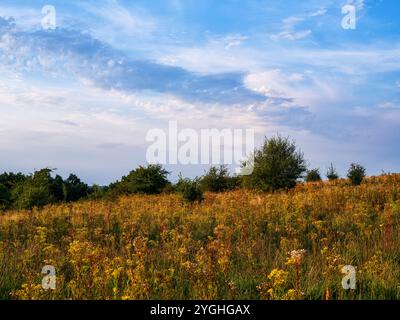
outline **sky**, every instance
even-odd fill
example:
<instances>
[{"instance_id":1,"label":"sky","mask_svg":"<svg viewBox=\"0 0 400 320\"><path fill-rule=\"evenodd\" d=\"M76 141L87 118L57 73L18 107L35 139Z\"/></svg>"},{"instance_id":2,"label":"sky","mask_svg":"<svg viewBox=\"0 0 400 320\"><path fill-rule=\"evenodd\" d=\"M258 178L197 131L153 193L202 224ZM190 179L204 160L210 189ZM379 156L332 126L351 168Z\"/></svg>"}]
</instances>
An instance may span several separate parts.
<instances>
[{"instance_id":1,"label":"sky","mask_svg":"<svg viewBox=\"0 0 400 320\"><path fill-rule=\"evenodd\" d=\"M45 167L55 168L62 177L73 171L88 183L106 184L118 179L139 165L146 165L147 133L154 128L167 130L169 121L176 121L181 129L233 128L254 129L256 146L260 145L264 138L279 134L292 138L304 153L310 168L319 167L323 174L332 162L342 176L353 161L365 166L369 175L400 171L400 2L396 0L323 0L314 1L242 0L169 0L39 1L1 0L0 5L0 171L19 171L27 173ZM202 174L208 166L182 165L166 165L173 180L179 172L191 177ZM355 29L343 28L342 21L346 14L341 11L344 5L352 5L356 10ZM56 28L46 28L42 23L48 11L42 10L47 4L55 8Z\"/></svg>"}]
</instances>

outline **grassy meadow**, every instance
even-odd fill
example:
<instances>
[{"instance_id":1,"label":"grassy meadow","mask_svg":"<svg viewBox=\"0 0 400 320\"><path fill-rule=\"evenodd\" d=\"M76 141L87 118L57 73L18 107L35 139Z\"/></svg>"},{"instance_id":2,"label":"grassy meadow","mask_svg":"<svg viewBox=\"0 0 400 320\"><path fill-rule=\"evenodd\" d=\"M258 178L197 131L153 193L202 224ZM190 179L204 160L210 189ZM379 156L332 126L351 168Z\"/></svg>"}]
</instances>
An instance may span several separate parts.
<instances>
[{"instance_id":1,"label":"grassy meadow","mask_svg":"<svg viewBox=\"0 0 400 320\"><path fill-rule=\"evenodd\" d=\"M240 190L221 193L206 193L203 203L186 203L176 194L122 196L116 201L102 200L84 201L68 204L49 205L40 210L4 212L0 216L0 299L287 299L400 299L400 174L368 178L359 186L353 186L346 180L302 184L287 192L259 193L248 190ZM57 281L55 290L43 290L41 269L45 264L56 267ZM345 264L356 267L356 290L343 290L341 269Z\"/></svg>"}]
</instances>

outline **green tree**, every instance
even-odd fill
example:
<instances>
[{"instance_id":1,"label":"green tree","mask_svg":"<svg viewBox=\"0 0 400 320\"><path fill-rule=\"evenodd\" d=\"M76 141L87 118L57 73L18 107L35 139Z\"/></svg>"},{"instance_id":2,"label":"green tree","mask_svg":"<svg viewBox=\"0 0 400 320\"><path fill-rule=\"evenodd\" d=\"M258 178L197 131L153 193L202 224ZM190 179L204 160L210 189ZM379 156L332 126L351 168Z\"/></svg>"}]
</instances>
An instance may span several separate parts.
<instances>
[{"instance_id":1,"label":"green tree","mask_svg":"<svg viewBox=\"0 0 400 320\"><path fill-rule=\"evenodd\" d=\"M306 178L306 182L317 182L322 180L319 169L315 168L308 171L307 172Z\"/></svg>"},{"instance_id":2,"label":"green tree","mask_svg":"<svg viewBox=\"0 0 400 320\"><path fill-rule=\"evenodd\" d=\"M51 176L52 170L47 168L35 172L32 176L29 176L26 180L19 184L14 187L11 192L11 197L14 202L14 206L19 209L31 209L36 206L37 207L42 207L48 204L52 203L56 201L56 199L52 192L54 187L54 180Z\"/></svg>"},{"instance_id":3,"label":"green tree","mask_svg":"<svg viewBox=\"0 0 400 320\"><path fill-rule=\"evenodd\" d=\"M130 194L136 193L147 194L157 194L161 193L168 183L167 174L168 176L169 172L163 169L161 165L153 165L153 164L146 167L140 166L136 169L132 171L125 178L125 176L119 181L110 185L110 189L109 194L113 195Z\"/></svg>"},{"instance_id":4,"label":"green tree","mask_svg":"<svg viewBox=\"0 0 400 320\"><path fill-rule=\"evenodd\" d=\"M231 189L235 188L238 184L237 177L231 177L228 170L226 166L222 166L218 167L212 166L209 170L200 180L200 185L203 191L218 192L222 192Z\"/></svg>"},{"instance_id":5,"label":"green tree","mask_svg":"<svg viewBox=\"0 0 400 320\"><path fill-rule=\"evenodd\" d=\"M366 176L366 169L362 166L358 164L352 163L349 168L347 176L350 180L352 184L356 186L361 184L363 180Z\"/></svg>"},{"instance_id":6,"label":"green tree","mask_svg":"<svg viewBox=\"0 0 400 320\"><path fill-rule=\"evenodd\" d=\"M253 159L244 162L243 167L254 166L252 174L243 177L243 183L245 187L257 189L263 191L275 191L281 189L287 189L292 188L296 185L297 180L301 178L306 170L306 165L303 153L297 150L296 144L288 138L284 138L278 135L269 139L266 138L263 145L260 149L255 151Z\"/></svg>"},{"instance_id":7,"label":"green tree","mask_svg":"<svg viewBox=\"0 0 400 320\"><path fill-rule=\"evenodd\" d=\"M88 196L89 192L89 186L83 182L74 174L70 174L69 176L64 182L63 192L64 196L64 201L69 202L75 201L79 200Z\"/></svg>"},{"instance_id":8,"label":"green tree","mask_svg":"<svg viewBox=\"0 0 400 320\"><path fill-rule=\"evenodd\" d=\"M336 180L340 177L339 176L337 172L332 163L331 164L327 171L326 176L330 181Z\"/></svg>"}]
</instances>

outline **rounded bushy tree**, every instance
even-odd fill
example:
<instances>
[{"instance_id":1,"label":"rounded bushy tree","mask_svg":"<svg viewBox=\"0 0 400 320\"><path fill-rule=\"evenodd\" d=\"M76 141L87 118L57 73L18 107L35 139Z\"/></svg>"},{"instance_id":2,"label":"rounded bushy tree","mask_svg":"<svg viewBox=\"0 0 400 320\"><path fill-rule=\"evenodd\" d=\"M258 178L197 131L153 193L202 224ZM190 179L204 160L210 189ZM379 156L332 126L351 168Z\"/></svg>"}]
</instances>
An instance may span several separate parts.
<instances>
[{"instance_id":1,"label":"rounded bushy tree","mask_svg":"<svg viewBox=\"0 0 400 320\"><path fill-rule=\"evenodd\" d=\"M233 189L238 186L239 182L238 177L230 176L228 170L226 166L222 166L218 167L212 166L209 170L200 180L200 185L203 191L216 192L222 192L231 189Z\"/></svg>"},{"instance_id":2,"label":"rounded bushy tree","mask_svg":"<svg viewBox=\"0 0 400 320\"><path fill-rule=\"evenodd\" d=\"M317 182L322 180L319 169L315 168L317 169L312 169L308 171L307 172L306 178L306 182Z\"/></svg>"},{"instance_id":3,"label":"rounded bushy tree","mask_svg":"<svg viewBox=\"0 0 400 320\"><path fill-rule=\"evenodd\" d=\"M254 167L252 174L243 177L244 186L264 191L273 191L281 189L286 189L293 188L296 184L298 179L301 178L306 170L306 163L302 152L298 150L294 142L284 137L278 136L266 139L262 147L254 152L254 158L245 162L244 167L253 165Z\"/></svg>"},{"instance_id":4,"label":"rounded bushy tree","mask_svg":"<svg viewBox=\"0 0 400 320\"><path fill-rule=\"evenodd\" d=\"M347 176L350 180L353 185L360 185L365 177L366 177L366 169L362 166L358 164L352 163L349 168Z\"/></svg>"},{"instance_id":5,"label":"rounded bushy tree","mask_svg":"<svg viewBox=\"0 0 400 320\"><path fill-rule=\"evenodd\" d=\"M131 194L137 193L146 194L158 194L162 192L165 187L168 183L167 174L168 176L169 172L163 169L161 165L150 164L146 167L140 166L136 169L130 172L128 176L124 177L119 181L110 185L109 193L112 195Z\"/></svg>"}]
</instances>

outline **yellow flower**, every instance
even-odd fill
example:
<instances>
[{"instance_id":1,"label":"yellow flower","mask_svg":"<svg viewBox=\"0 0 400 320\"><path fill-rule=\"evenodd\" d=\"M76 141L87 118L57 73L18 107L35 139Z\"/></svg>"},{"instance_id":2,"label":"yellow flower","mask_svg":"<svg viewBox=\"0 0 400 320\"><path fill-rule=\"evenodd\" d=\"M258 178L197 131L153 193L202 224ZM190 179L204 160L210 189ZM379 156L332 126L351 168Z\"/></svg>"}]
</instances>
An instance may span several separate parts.
<instances>
[{"instance_id":1,"label":"yellow flower","mask_svg":"<svg viewBox=\"0 0 400 320\"><path fill-rule=\"evenodd\" d=\"M279 287L283 285L286 281L288 276L288 272L278 269L273 269L269 275L268 274L268 278L272 283L273 287Z\"/></svg>"}]
</instances>

